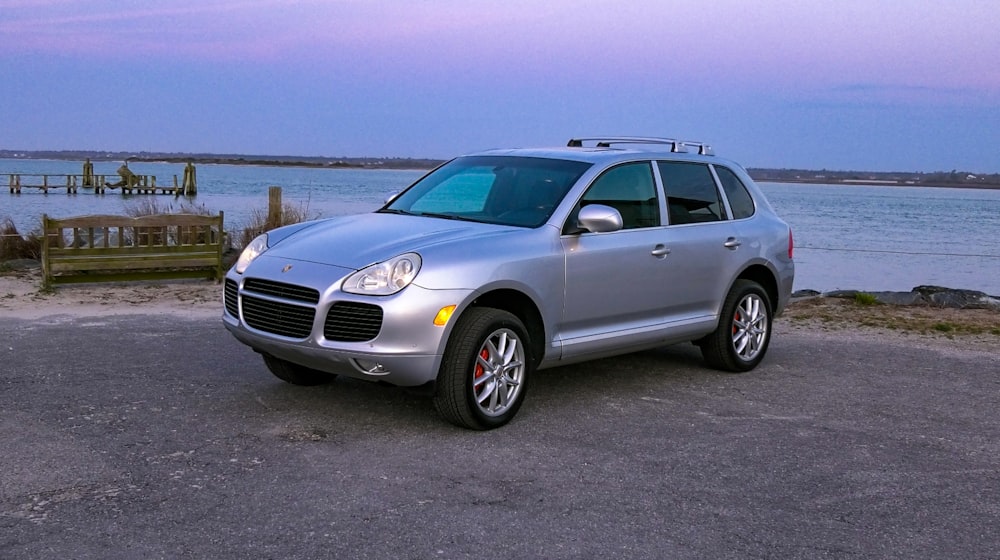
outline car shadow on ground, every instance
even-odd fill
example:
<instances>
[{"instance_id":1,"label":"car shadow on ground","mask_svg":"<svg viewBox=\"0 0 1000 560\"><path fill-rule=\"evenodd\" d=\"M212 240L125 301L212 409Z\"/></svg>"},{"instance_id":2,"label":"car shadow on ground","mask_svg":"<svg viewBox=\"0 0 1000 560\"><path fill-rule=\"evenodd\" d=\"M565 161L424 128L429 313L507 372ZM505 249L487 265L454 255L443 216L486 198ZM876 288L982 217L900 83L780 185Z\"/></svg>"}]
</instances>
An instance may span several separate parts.
<instances>
[{"instance_id":1,"label":"car shadow on ground","mask_svg":"<svg viewBox=\"0 0 1000 560\"><path fill-rule=\"evenodd\" d=\"M281 436L290 439L326 438L342 431L381 427L396 430L401 426L417 430L448 428L437 414L428 395L397 387L341 377L328 384L309 387L291 385L272 378L262 364L251 372L253 380L245 392L237 392L233 396L238 402L234 406L263 415L279 414L294 424L303 424ZM537 371L531 380L527 397L517 419L549 414L560 416L562 412L584 409L610 396L625 401L643 398L653 387L658 394L707 382L720 376L729 377L733 375L711 369L704 364L698 348L691 344L680 344L657 349Z\"/></svg>"}]
</instances>

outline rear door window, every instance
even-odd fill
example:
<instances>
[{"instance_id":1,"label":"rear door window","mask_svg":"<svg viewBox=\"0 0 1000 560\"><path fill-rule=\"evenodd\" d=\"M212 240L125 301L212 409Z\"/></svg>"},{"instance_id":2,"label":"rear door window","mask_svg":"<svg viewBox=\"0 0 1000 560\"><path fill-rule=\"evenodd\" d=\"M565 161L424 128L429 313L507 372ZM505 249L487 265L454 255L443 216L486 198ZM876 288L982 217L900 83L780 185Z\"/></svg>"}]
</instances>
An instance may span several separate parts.
<instances>
[{"instance_id":1,"label":"rear door window","mask_svg":"<svg viewBox=\"0 0 1000 560\"><path fill-rule=\"evenodd\" d=\"M726 219L725 211L714 179L708 165L698 163L658 161L657 164L665 191L671 225L678 225L720 221Z\"/></svg>"}]
</instances>

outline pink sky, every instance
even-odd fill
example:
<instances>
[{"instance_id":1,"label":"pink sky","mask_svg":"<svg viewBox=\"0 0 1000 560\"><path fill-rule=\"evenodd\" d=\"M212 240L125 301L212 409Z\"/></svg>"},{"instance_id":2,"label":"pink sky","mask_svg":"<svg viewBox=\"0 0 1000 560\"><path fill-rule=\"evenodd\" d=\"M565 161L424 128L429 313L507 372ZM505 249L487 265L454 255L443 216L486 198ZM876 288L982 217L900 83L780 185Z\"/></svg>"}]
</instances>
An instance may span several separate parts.
<instances>
[{"instance_id":1,"label":"pink sky","mask_svg":"<svg viewBox=\"0 0 1000 560\"><path fill-rule=\"evenodd\" d=\"M0 127L0 149L96 149L278 154L444 157L488 147L563 143L571 135L605 133L693 137L714 142L719 152L753 166L896 170L964 169L1000 173L1000 10L993 1L690 2L524 1L181 1L137 2L53 0L0 0L0 66L6 83L19 86L7 98ZM92 133L124 127L134 123L155 133L133 137Z\"/></svg>"}]
</instances>

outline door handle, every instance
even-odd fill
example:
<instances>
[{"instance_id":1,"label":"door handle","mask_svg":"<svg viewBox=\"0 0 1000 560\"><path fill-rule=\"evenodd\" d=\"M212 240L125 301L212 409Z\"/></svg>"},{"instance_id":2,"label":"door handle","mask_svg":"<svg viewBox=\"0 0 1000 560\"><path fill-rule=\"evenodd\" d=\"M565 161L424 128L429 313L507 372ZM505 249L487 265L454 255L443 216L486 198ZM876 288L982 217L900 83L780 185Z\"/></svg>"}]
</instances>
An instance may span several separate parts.
<instances>
[{"instance_id":1,"label":"door handle","mask_svg":"<svg viewBox=\"0 0 1000 560\"><path fill-rule=\"evenodd\" d=\"M651 255L658 257L663 257L669 254L672 251L664 245L658 243L651 252Z\"/></svg>"},{"instance_id":2,"label":"door handle","mask_svg":"<svg viewBox=\"0 0 1000 560\"><path fill-rule=\"evenodd\" d=\"M736 249L743 243L734 237L729 237L724 244L724 247L731 249Z\"/></svg>"}]
</instances>

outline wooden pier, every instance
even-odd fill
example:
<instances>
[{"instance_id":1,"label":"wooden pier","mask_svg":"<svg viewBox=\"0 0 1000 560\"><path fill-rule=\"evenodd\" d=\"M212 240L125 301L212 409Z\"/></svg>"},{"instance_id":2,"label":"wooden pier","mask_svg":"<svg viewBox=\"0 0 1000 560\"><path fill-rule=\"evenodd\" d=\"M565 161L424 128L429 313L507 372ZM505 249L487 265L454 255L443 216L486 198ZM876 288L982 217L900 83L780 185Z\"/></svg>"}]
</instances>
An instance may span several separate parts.
<instances>
[{"instance_id":1,"label":"wooden pier","mask_svg":"<svg viewBox=\"0 0 1000 560\"><path fill-rule=\"evenodd\" d=\"M126 163L120 167L117 174L120 179L114 183L108 183L106 175L94 175L93 166L88 159L84 164L82 174L9 174L9 193L14 194L21 194L23 190L37 190L46 195L51 190L59 191L65 189L66 194L77 194L80 189L91 190L96 194L103 194L120 189L122 194L161 194L179 196L194 196L197 192L195 167L191 162L185 166L183 181L179 183L177 175L173 175L173 185L157 185L157 178L153 175L138 175L131 172Z\"/></svg>"},{"instance_id":2,"label":"wooden pier","mask_svg":"<svg viewBox=\"0 0 1000 560\"><path fill-rule=\"evenodd\" d=\"M87 176L80 174L59 175L51 174L9 174L9 193L14 194L20 194L24 191L31 190L37 190L44 194L48 194L50 190L58 192L63 191L67 194L77 194L81 189L99 194L121 190L122 194L171 194L177 197L185 193L185 189L178 184L178 177L174 176L172 185L158 185L156 176L150 175L134 175L134 180L118 186L108 185L104 175ZM88 185L85 178L94 179Z\"/></svg>"}]
</instances>

